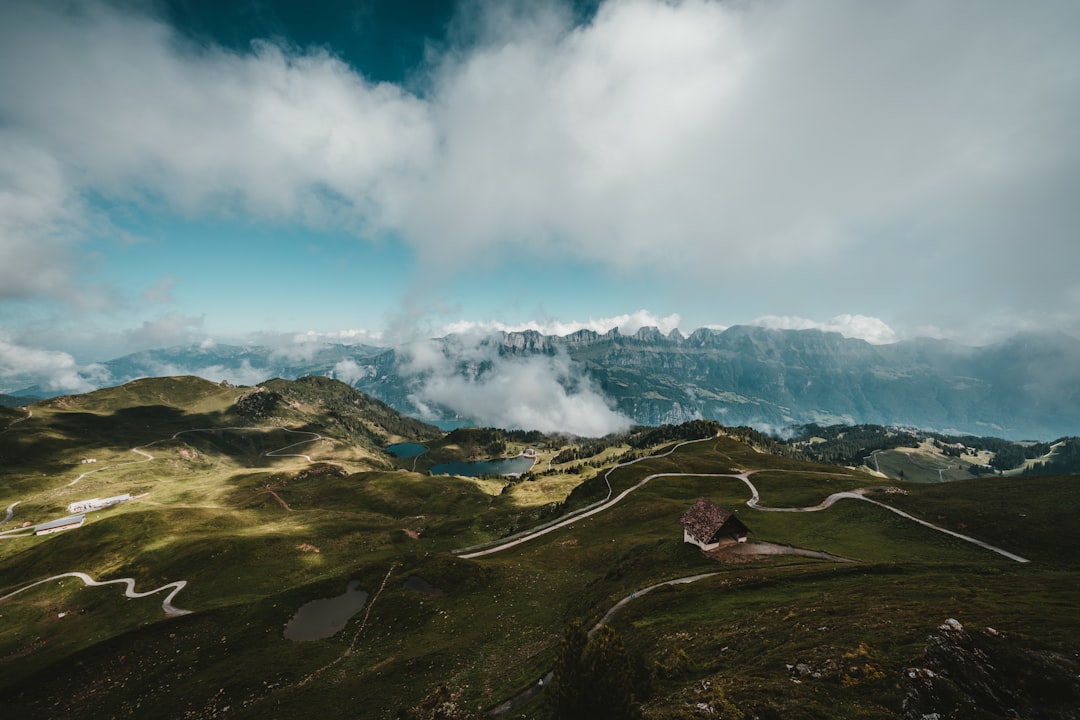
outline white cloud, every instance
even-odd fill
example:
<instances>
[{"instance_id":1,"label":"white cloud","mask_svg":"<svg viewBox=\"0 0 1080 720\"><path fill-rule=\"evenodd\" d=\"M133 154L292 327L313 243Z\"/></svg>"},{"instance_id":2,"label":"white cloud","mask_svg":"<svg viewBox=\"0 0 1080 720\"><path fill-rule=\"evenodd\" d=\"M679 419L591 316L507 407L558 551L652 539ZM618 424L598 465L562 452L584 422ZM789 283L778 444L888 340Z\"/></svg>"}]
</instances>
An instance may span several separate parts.
<instances>
[{"instance_id":1,"label":"white cloud","mask_svg":"<svg viewBox=\"0 0 1080 720\"><path fill-rule=\"evenodd\" d=\"M122 4L7 1L0 9L0 241L0 296L19 297L70 292L73 244L91 223L87 198L136 203L190 216L225 214L400 236L423 262L446 273L468 264L494 265L520 255L664 274L688 283L733 280L762 273L805 288L813 281L836 288L859 274L875 275L880 295L933 309L956 297L958 319L991 297L1003 313L1053 310L1078 288L1080 206L1073 197L1080 178L1080 93L1074 68L1080 67L1080 4L1047 0L1034 9L1014 2L728 2L639 0L605 1L589 24L573 28L567 11L541 9L519 14L490 10L470 46L432 54L422 93L370 82L327 52L256 43L247 53L187 41L161 21ZM1039 273L1016 273L1025 262L1041 262Z\"/></svg>"},{"instance_id":2,"label":"white cloud","mask_svg":"<svg viewBox=\"0 0 1080 720\"><path fill-rule=\"evenodd\" d=\"M401 374L415 378L416 386L412 400L420 412L430 412L433 407L442 406L484 425L565 432L586 436L599 436L628 428L631 420L612 409L605 398L564 352L551 356L500 357L497 345L456 337L446 344L435 342L417 342L401 350Z\"/></svg>"},{"instance_id":3,"label":"white cloud","mask_svg":"<svg viewBox=\"0 0 1080 720\"><path fill-rule=\"evenodd\" d=\"M497 321L460 321L446 324L437 330L436 336L455 334L465 335L486 334L496 331L509 332L536 331L544 335L564 336L582 329L590 330L603 334L616 327L621 334L631 335L644 327L657 327L663 334L668 334L679 327L681 316L677 314L657 316L643 309L632 313L597 319L591 318L587 321L533 320L520 323L505 323Z\"/></svg>"},{"instance_id":4,"label":"white cloud","mask_svg":"<svg viewBox=\"0 0 1080 720\"><path fill-rule=\"evenodd\" d=\"M74 294L71 285L72 269L68 253L81 221L81 204L73 194L58 161L46 153L25 144L13 133L0 130L0 300L44 294L68 297Z\"/></svg>"},{"instance_id":5,"label":"white cloud","mask_svg":"<svg viewBox=\"0 0 1080 720\"><path fill-rule=\"evenodd\" d=\"M178 282L179 278L170 274L165 274L155 284L145 289L142 295L144 301L156 304L171 304L176 301L172 293L173 286Z\"/></svg>"},{"instance_id":6,"label":"white cloud","mask_svg":"<svg viewBox=\"0 0 1080 720\"><path fill-rule=\"evenodd\" d=\"M374 371L357 363L354 359L345 359L336 363L332 371L332 377L349 385L353 385L360 380L372 375Z\"/></svg>"},{"instance_id":7,"label":"white cloud","mask_svg":"<svg viewBox=\"0 0 1080 720\"><path fill-rule=\"evenodd\" d=\"M235 385L255 385L273 377L273 370L266 368L252 366L249 360L243 359L239 365L235 367L219 364L200 365L190 366L164 362L156 363L148 363L149 376L156 377L166 377L192 375L214 382L225 380Z\"/></svg>"},{"instance_id":8,"label":"white cloud","mask_svg":"<svg viewBox=\"0 0 1080 720\"><path fill-rule=\"evenodd\" d=\"M47 391L81 393L96 389L108 374L102 366L95 364L80 366L69 353L26 346L0 330L0 377L6 385L1 390L6 392L17 391L32 385L39 385Z\"/></svg>"},{"instance_id":9,"label":"white cloud","mask_svg":"<svg viewBox=\"0 0 1080 720\"><path fill-rule=\"evenodd\" d=\"M201 341L201 332L204 318L186 316L176 313L169 313L154 320L144 321L139 327L123 332L124 340L129 348L138 349L184 345Z\"/></svg>"},{"instance_id":10,"label":"white cloud","mask_svg":"<svg viewBox=\"0 0 1080 720\"><path fill-rule=\"evenodd\" d=\"M358 344L377 345L382 341L383 333L379 331L372 331L360 329L345 329L333 331L310 331L292 336L295 343L301 344L321 342L329 342L350 345Z\"/></svg>"},{"instance_id":11,"label":"white cloud","mask_svg":"<svg viewBox=\"0 0 1080 720\"><path fill-rule=\"evenodd\" d=\"M774 329L782 329L801 330L814 329L830 332L836 332L846 337L862 339L873 344L889 344L899 340L897 333L887 324L878 318L861 315L842 314L834 317L829 322L819 322L796 316L763 316L754 320L749 324Z\"/></svg>"}]
</instances>

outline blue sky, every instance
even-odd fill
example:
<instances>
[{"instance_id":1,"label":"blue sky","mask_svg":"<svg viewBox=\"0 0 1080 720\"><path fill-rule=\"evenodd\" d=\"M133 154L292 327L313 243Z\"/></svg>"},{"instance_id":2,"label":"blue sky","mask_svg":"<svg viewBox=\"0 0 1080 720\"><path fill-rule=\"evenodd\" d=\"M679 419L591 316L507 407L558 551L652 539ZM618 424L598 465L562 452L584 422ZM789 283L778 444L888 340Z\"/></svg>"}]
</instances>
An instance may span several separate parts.
<instances>
[{"instance_id":1,"label":"blue sky","mask_svg":"<svg viewBox=\"0 0 1080 720\"><path fill-rule=\"evenodd\" d=\"M550 332L657 324L664 330L755 323L779 327L823 327L880 343L925 334L979 345L1021 330L1080 332L1080 133L1080 6L1072 2L739 2L624 0L594 3L534 2L174 2L9 0L0 5L0 376L43 362L78 365L141 349L207 340L289 342L298 334L382 345L453 330L533 327Z\"/></svg>"}]
</instances>

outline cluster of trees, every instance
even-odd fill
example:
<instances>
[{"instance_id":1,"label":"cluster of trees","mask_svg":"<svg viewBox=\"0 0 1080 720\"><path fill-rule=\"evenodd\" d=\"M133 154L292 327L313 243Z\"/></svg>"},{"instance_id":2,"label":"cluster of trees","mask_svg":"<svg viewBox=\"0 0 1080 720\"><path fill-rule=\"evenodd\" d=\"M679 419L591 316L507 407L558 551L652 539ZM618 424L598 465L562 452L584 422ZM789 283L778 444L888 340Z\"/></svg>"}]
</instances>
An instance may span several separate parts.
<instances>
[{"instance_id":1,"label":"cluster of trees","mask_svg":"<svg viewBox=\"0 0 1080 720\"><path fill-rule=\"evenodd\" d=\"M677 425L664 425L653 428L635 428L626 442L632 447L638 449L673 441L692 440L713 436L719 432L722 426L714 420L695 420Z\"/></svg>"},{"instance_id":2,"label":"cluster of trees","mask_svg":"<svg viewBox=\"0 0 1080 720\"><path fill-rule=\"evenodd\" d=\"M1043 456L1050 452L1051 444L1042 442L1020 443L995 437L955 436L934 436L934 444L945 454L954 457L959 457L966 451L973 455L980 451L988 451L994 454L989 463L990 467L999 471L1010 470L1021 466L1027 460Z\"/></svg>"},{"instance_id":3,"label":"cluster of trees","mask_svg":"<svg viewBox=\"0 0 1080 720\"><path fill-rule=\"evenodd\" d=\"M753 428L745 426L739 426L724 429L727 435L739 441L747 444L759 451L778 456L801 457L799 451L788 443L776 437L761 432Z\"/></svg>"},{"instance_id":4,"label":"cluster of trees","mask_svg":"<svg viewBox=\"0 0 1080 720\"><path fill-rule=\"evenodd\" d=\"M1072 437L1059 440L1059 444L1052 456L1046 460L1032 465L1023 472L1024 476L1039 475L1080 474L1080 438Z\"/></svg>"},{"instance_id":5,"label":"cluster of trees","mask_svg":"<svg viewBox=\"0 0 1080 720\"><path fill-rule=\"evenodd\" d=\"M625 437L621 438L613 436L609 436L604 438L587 441L564 449L554 457L553 463L559 464L594 457L610 447L625 441Z\"/></svg>"},{"instance_id":6,"label":"cluster of trees","mask_svg":"<svg viewBox=\"0 0 1080 720\"><path fill-rule=\"evenodd\" d=\"M574 621L566 628L559 650L551 686L547 693L547 700L560 720L631 720L641 717L638 701L647 696L649 683L648 673L643 671L641 663L634 663L614 630L607 626L600 627L590 639L581 621Z\"/></svg>"},{"instance_id":7,"label":"cluster of trees","mask_svg":"<svg viewBox=\"0 0 1080 720\"><path fill-rule=\"evenodd\" d=\"M846 465L862 465L865 457L871 455L874 451L894 449L898 447L919 447L919 438L915 435L907 432L875 425L856 425L852 426L838 425L824 427L814 424L801 427L795 441L801 458L819 462ZM810 438L820 438L824 441L810 442Z\"/></svg>"}]
</instances>

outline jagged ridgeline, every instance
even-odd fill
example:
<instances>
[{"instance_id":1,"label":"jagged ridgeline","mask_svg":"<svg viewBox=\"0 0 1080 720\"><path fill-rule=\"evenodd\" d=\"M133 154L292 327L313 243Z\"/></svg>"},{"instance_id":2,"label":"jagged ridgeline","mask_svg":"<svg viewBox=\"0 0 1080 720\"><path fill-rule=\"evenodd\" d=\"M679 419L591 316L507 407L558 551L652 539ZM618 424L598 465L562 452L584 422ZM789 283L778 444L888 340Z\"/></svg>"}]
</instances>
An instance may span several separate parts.
<instances>
[{"instance_id":1,"label":"jagged ridgeline","mask_svg":"<svg viewBox=\"0 0 1080 720\"><path fill-rule=\"evenodd\" d=\"M944 340L913 339L880 346L818 330L776 330L738 325L725 330L698 329L688 335L645 327L631 335L614 330L602 334L583 330L564 336L550 336L531 331L498 334L486 339L487 361L564 353L627 417L642 425L676 424L695 419L713 419L728 425L779 428L796 423L909 425L957 434L991 435L1014 440L1043 440L1080 433L1076 409L1080 404L1080 340L1066 335L1021 335L983 347L968 347ZM309 375L334 376L408 414L419 412L414 400L424 379L411 372L406 350L329 344L315 348L305 360L291 360L262 347L196 346L146 351L102 363L112 384L160 372L161 368L188 368L192 373L218 379L221 375L296 378ZM14 394L39 397L47 391L34 385ZM451 356L459 338L437 339ZM442 420L459 419L449 412Z\"/></svg>"}]
</instances>

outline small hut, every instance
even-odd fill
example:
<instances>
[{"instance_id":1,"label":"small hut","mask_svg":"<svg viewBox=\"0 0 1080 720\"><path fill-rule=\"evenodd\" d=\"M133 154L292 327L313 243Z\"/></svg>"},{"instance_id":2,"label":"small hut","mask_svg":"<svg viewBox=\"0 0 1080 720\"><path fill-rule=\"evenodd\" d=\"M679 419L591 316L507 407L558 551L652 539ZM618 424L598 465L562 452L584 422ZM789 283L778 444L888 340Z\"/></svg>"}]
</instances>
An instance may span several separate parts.
<instances>
[{"instance_id":1,"label":"small hut","mask_svg":"<svg viewBox=\"0 0 1080 720\"><path fill-rule=\"evenodd\" d=\"M76 514L41 524L36 525L34 531L34 535L43 535L55 533L79 527L85 522L85 514Z\"/></svg>"},{"instance_id":2,"label":"small hut","mask_svg":"<svg viewBox=\"0 0 1080 720\"><path fill-rule=\"evenodd\" d=\"M694 544L707 551L717 548L725 539L741 542L747 542L748 528L730 511L717 505L705 497L701 497L695 503L682 517L681 522L684 529L684 541Z\"/></svg>"}]
</instances>

